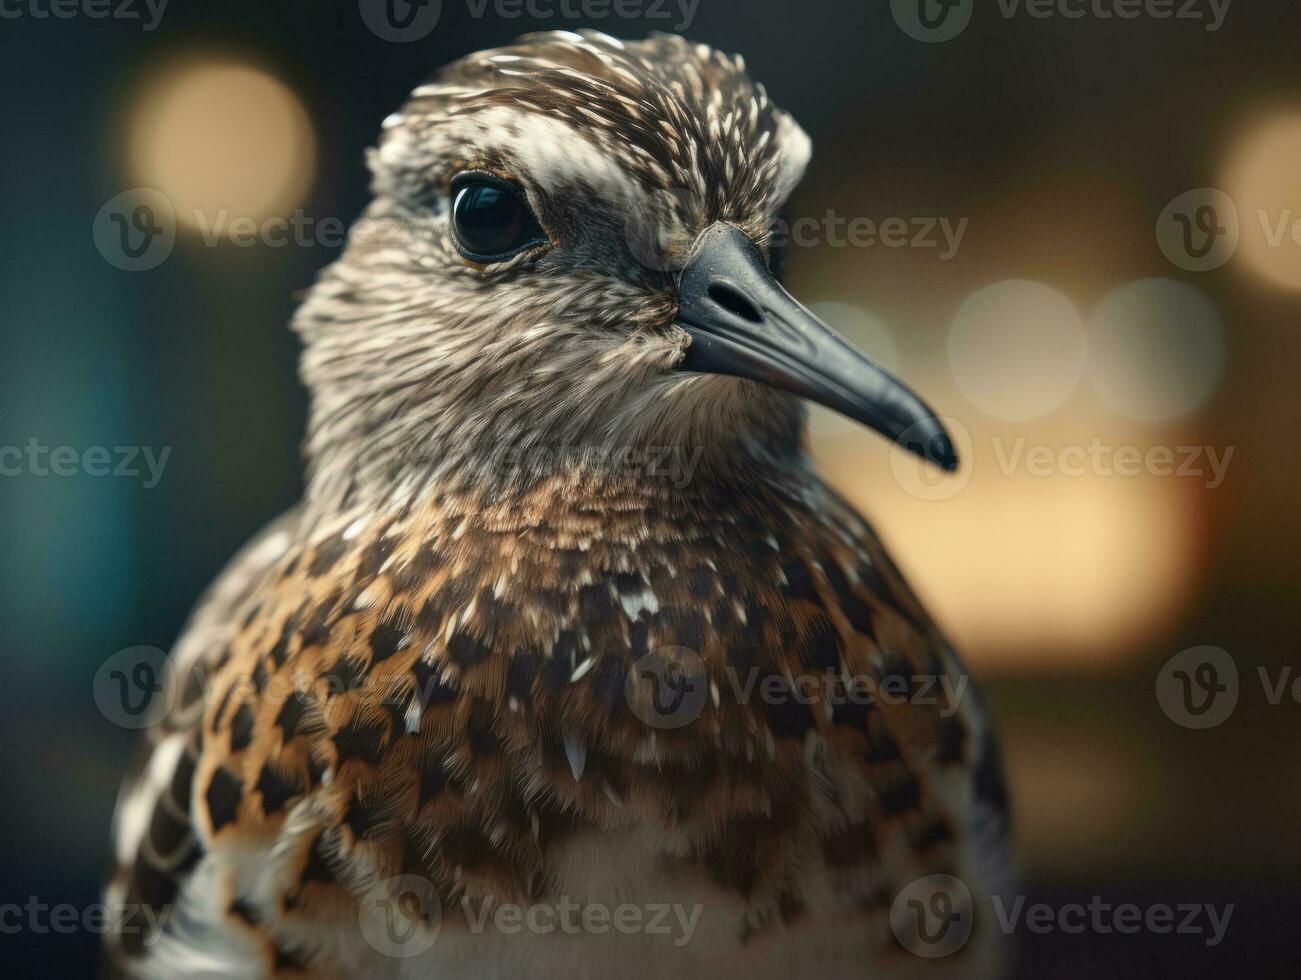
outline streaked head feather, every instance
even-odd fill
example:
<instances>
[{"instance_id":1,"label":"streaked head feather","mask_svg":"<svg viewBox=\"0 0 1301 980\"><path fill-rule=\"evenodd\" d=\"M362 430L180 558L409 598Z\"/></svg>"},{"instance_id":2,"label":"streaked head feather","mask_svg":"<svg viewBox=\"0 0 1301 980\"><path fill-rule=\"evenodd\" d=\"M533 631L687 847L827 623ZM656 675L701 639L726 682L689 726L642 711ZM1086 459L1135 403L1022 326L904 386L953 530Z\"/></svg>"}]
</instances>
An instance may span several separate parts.
<instances>
[{"instance_id":1,"label":"streaked head feather","mask_svg":"<svg viewBox=\"0 0 1301 980\"><path fill-rule=\"evenodd\" d=\"M701 231L718 221L731 222L762 243L809 160L809 139L746 73L741 60L669 35L627 44L593 32L528 35L509 47L468 56L416 89L405 106L387 120L370 159L377 199L354 229L344 255L316 285L294 324L306 343L302 374L314 397L309 442L313 496L333 503L367 493L410 490L449 480L487 481L519 471L501 462L534 448L677 446L702 452L704 464L741 475L755 457L798 457L802 415L795 401L747 382L674 373L689 341L677 324L672 275ZM449 238L449 181L469 167L486 169L521 184L553 245L486 269L466 263Z\"/></svg>"}]
</instances>

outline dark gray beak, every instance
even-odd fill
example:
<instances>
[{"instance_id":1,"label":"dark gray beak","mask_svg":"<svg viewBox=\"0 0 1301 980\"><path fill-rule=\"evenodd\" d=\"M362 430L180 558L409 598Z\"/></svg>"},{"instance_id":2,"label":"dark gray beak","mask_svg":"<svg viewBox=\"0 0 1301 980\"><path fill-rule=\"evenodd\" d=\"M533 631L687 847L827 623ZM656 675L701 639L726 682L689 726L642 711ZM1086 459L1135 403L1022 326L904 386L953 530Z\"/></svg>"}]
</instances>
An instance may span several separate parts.
<instances>
[{"instance_id":1,"label":"dark gray beak","mask_svg":"<svg viewBox=\"0 0 1301 980\"><path fill-rule=\"evenodd\" d=\"M855 349L786 291L770 272L757 246L736 226L718 222L701 235L679 277L679 321L693 339L680 369L702 373L729 375L764 383L823 405L873 429L920 456L951 472L959 465L952 441L934 412L906 386Z\"/></svg>"}]
</instances>

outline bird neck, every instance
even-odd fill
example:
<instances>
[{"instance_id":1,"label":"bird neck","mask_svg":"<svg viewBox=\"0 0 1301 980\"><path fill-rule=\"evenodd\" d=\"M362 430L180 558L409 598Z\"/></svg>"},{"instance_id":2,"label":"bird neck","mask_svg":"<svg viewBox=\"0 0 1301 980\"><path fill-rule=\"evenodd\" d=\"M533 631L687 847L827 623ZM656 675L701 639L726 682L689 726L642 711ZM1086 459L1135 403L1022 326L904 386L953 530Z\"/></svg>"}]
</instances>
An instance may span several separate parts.
<instances>
[{"instance_id":1,"label":"bird neck","mask_svg":"<svg viewBox=\"0 0 1301 980\"><path fill-rule=\"evenodd\" d=\"M510 508L512 501L535 500L539 487L546 487L557 507L584 508L597 501L632 498L647 504L715 503L772 490L795 493L813 477L804 442L807 418L799 401L731 378L703 378L691 393L693 404L678 405L656 417L639 415L648 423L605 433L595 426L538 430L528 419L509 416L480 421L472 412L443 414L437 425L401 426L335 435L314 421L308 440L308 512L322 518L363 507L374 511L409 507L443 495L477 499L488 505Z\"/></svg>"}]
</instances>

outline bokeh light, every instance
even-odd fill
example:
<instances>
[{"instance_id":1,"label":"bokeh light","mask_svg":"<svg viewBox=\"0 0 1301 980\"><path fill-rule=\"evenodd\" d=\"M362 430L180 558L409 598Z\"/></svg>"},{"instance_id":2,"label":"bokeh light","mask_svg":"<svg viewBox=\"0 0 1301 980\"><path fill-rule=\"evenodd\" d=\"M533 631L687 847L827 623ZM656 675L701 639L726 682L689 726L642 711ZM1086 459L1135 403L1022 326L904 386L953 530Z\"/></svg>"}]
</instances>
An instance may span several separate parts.
<instances>
[{"instance_id":1,"label":"bokeh light","mask_svg":"<svg viewBox=\"0 0 1301 980\"><path fill-rule=\"evenodd\" d=\"M1280 287L1301 291L1301 112L1274 119L1258 127L1234 149L1223 184L1237 205L1243 228L1239 254L1245 265L1258 275Z\"/></svg>"},{"instance_id":2,"label":"bokeh light","mask_svg":"<svg viewBox=\"0 0 1301 980\"><path fill-rule=\"evenodd\" d=\"M200 231L226 227L239 218L259 221L288 214L303 202L316 171L316 138L303 104L285 84L262 70L240 62L209 58L173 63L148 78L128 122L128 166L133 184L158 189L173 202L179 228Z\"/></svg>"},{"instance_id":3,"label":"bokeh light","mask_svg":"<svg viewBox=\"0 0 1301 980\"><path fill-rule=\"evenodd\" d=\"M968 399L988 415L1008 421L1022 421L1042 416L1060 407L1074 393L1084 369L1086 353L1085 335L1081 316L1067 297L1046 285L1022 280L1011 280L992 285L971 296L959 309L949 335L949 362L956 382Z\"/></svg>"},{"instance_id":4,"label":"bokeh light","mask_svg":"<svg viewBox=\"0 0 1301 980\"><path fill-rule=\"evenodd\" d=\"M1191 530L1202 519L1205 496L1200 484L1147 472L1130 475L1115 471L1109 455L1083 472L1052 464L1053 473L1039 473L1029 455L1050 449L1055 459L1079 460L1078 447L1088 448L1103 431L1109 452L1130 445L1145 453L1151 444L1151 434L1115 425L1104 431L1086 417L1011 431L976 422L969 428L973 448L960 471L926 494L875 462L883 451L879 438L866 433L814 440L821 466L856 506L871 516L928 607L971 661L984 669L999 667L1033 672L1064 667L1103 668L1125 661L1149 638L1171 628L1183 612L1200 576L1203 560Z\"/></svg>"},{"instance_id":5,"label":"bokeh light","mask_svg":"<svg viewBox=\"0 0 1301 980\"><path fill-rule=\"evenodd\" d=\"M1128 283L1106 296L1095 309L1088 320L1091 350L1089 364L1089 378L1101 398L1112 408L1137 419L1158 422L1184 416L1202 407L1212 396L1223 374L1226 344L1224 327L1215 304L1199 289L1174 280L1156 279Z\"/></svg>"}]
</instances>

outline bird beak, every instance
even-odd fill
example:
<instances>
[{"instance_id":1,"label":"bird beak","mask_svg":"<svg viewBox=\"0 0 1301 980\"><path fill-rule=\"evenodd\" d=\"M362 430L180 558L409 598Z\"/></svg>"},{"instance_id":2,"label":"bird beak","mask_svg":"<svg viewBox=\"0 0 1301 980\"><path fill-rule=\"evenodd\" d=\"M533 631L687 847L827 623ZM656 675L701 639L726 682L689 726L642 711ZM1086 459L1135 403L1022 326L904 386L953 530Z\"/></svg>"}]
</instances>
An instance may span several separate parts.
<instances>
[{"instance_id":1,"label":"bird beak","mask_svg":"<svg viewBox=\"0 0 1301 980\"><path fill-rule=\"evenodd\" d=\"M848 343L786 291L769 270L757 245L737 227L718 222L701 234L679 276L679 322L693 339L680 368L692 372L728 375L760 382L821 404L867 426L950 472L959 464L951 439L934 412L911 390Z\"/></svg>"}]
</instances>

